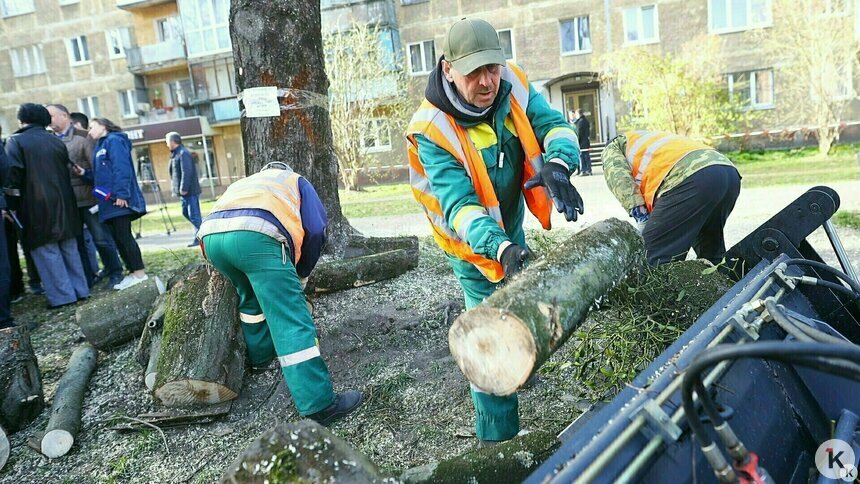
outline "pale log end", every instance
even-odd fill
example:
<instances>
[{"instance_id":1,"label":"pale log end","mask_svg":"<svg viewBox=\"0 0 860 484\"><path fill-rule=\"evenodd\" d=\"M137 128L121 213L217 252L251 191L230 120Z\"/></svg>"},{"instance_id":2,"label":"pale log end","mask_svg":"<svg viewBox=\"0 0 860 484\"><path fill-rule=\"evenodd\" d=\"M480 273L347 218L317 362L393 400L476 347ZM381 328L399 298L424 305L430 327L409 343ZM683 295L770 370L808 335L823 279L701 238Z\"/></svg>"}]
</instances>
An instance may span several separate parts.
<instances>
[{"instance_id":1,"label":"pale log end","mask_svg":"<svg viewBox=\"0 0 860 484\"><path fill-rule=\"evenodd\" d=\"M61 457L67 454L71 448L74 442L74 436L68 431L60 429L55 429L45 434L41 442L41 453L50 458L56 458Z\"/></svg>"},{"instance_id":2,"label":"pale log end","mask_svg":"<svg viewBox=\"0 0 860 484\"><path fill-rule=\"evenodd\" d=\"M219 403L237 398L237 393L225 386L218 383L198 380L180 380L167 383L155 390L155 396L165 405L169 407L177 407L192 406L202 404L214 404Z\"/></svg>"}]
</instances>

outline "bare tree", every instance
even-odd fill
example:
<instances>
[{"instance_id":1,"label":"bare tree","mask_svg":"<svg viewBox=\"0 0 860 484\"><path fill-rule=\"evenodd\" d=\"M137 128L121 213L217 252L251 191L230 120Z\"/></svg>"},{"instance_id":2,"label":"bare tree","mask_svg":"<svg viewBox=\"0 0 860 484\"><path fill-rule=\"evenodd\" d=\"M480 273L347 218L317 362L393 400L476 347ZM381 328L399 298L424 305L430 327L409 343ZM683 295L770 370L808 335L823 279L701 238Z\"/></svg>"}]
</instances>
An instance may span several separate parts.
<instances>
[{"instance_id":1,"label":"bare tree","mask_svg":"<svg viewBox=\"0 0 860 484\"><path fill-rule=\"evenodd\" d=\"M267 163L274 161L284 161L313 184L320 196L328 213L330 247L337 249L346 243L347 236L354 232L342 214L338 191L338 167L334 153L326 96L329 84L325 72L321 30L320 3L301 0L232 0L230 8L230 30L237 73L237 87L240 92L250 87L275 86L285 91L279 101L282 107L280 117L242 118L241 123L245 153L246 173L254 173Z\"/></svg>"},{"instance_id":2,"label":"bare tree","mask_svg":"<svg viewBox=\"0 0 860 484\"><path fill-rule=\"evenodd\" d=\"M779 80L776 94L780 99L780 104L794 107L790 111L782 113L779 122L795 125L799 123L814 126L817 134L819 153L826 156L839 137L841 125L846 108L857 96L853 84L853 77L858 65L858 42L854 34L853 2L846 0L834 0L827 2L816 0L773 0L774 28L761 30L758 35L759 40L769 57L775 59L775 74Z\"/></svg>"},{"instance_id":3,"label":"bare tree","mask_svg":"<svg viewBox=\"0 0 860 484\"><path fill-rule=\"evenodd\" d=\"M368 167L372 157L367 155L368 147L381 137L390 137L392 132L398 132L404 129L411 103L408 94L408 79L396 55L383 47L380 37L381 30L375 26L354 22L349 31L327 33L323 39L326 57L326 69L330 83L329 90L329 109L335 150L340 168L340 177L344 187L348 190L356 189L359 173Z\"/></svg>"},{"instance_id":4,"label":"bare tree","mask_svg":"<svg viewBox=\"0 0 860 484\"><path fill-rule=\"evenodd\" d=\"M730 99L724 81L724 68L719 59L720 42L714 36L701 36L685 44L678 54L663 54L647 48L632 48L618 50L603 57L601 61L604 65L601 70L605 81L614 82L620 93L620 98L631 105L630 112L619 121L624 128L660 130L701 138L733 132L747 123L752 113L742 109L739 103Z\"/></svg>"}]
</instances>

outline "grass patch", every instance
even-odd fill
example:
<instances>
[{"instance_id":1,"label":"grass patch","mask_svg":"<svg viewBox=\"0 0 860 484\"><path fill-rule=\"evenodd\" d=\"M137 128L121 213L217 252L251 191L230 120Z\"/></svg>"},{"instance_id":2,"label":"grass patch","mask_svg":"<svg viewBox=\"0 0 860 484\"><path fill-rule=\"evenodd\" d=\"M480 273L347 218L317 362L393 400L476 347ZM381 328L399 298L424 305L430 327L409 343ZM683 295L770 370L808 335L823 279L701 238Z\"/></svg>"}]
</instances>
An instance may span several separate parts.
<instances>
[{"instance_id":1,"label":"grass patch","mask_svg":"<svg viewBox=\"0 0 860 484\"><path fill-rule=\"evenodd\" d=\"M857 164L855 151L860 151L860 145L837 145L828 157L819 155L816 148L805 148L775 151L748 151L726 153L735 164L743 177L742 183L744 188L789 184L823 183L837 181L860 180L860 165Z\"/></svg>"},{"instance_id":2,"label":"grass patch","mask_svg":"<svg viewBox=\"0 0 860 484\"><path fill-rule=\"evenodd\" d=\"M421 213L421 208L412 195L410 185L402 184L372 186L361 192L353 191L340 191L340 198L344 215L348 218L359 218L379 216L386 216Z\"/></svg>"},{"instance_id":3,"label":"grass patch","mask_svg":"<svg viewBox=\"0 0 860 484\"><path fill-rule=\"evenodd\" d=\"M175 249L165 249L142 252L146 271L150 273L163 276L174 272L190 263L203 260L199 248L179 248Z\"/></svg>"},{"instance_id":4,"label":"grass patch","mask_svg":"<svg viewBox=\"0 0 860 484\"><path fill-rule=\"evenodd\" d=\"M852 228L850 229L860 230L860 211L847 211L843 210L836 213L833 219L834 224L843 227Z\"/></svg>"}]
</instances>

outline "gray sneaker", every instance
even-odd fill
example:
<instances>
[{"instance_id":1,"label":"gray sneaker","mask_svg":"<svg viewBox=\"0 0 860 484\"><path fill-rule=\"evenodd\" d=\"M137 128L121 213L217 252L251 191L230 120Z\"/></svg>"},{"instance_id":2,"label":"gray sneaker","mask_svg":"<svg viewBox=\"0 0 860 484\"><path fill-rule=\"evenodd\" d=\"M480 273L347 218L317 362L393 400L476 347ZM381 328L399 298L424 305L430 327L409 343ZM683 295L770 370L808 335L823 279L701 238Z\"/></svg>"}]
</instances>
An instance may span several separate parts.
<instances>
[{"instance_id":1,"label":"gray sneaker","mask_svg":"<svg viewBox=\"0 0 860 484\"><path fill-rule=\"evenodd\" d=\"M363 401L363 395L360 391L350 390L345 392L336 394L335 401L327 408L319 412L305 416L308 418L314 420L324 426L328 426L336 420L345 416L353 412Z\"/></svg>"}]
</instances>

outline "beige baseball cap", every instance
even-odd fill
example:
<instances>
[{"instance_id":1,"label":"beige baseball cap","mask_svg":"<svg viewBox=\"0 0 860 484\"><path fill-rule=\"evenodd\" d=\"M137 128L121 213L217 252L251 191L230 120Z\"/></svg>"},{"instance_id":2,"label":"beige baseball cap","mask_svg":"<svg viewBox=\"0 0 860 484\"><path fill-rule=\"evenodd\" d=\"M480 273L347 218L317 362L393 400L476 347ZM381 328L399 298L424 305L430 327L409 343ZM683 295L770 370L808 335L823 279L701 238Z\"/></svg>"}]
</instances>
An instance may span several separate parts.
<instances>
[{"instance_id":1,"label":"beige baseball cap","mask_svg":"<svg viewBox=\"0 0 860 484\"><path fill-rule=\"evenodd\" d=\"M500 44L498 34L492 25L482 19L471 19L463 18L452 25L446 35L444 40L443 51L445 59L453 64L454 68L462 74L468 74L483 66L492 64L505 65L506 60Z\"/></svg>"}]
</instances>

